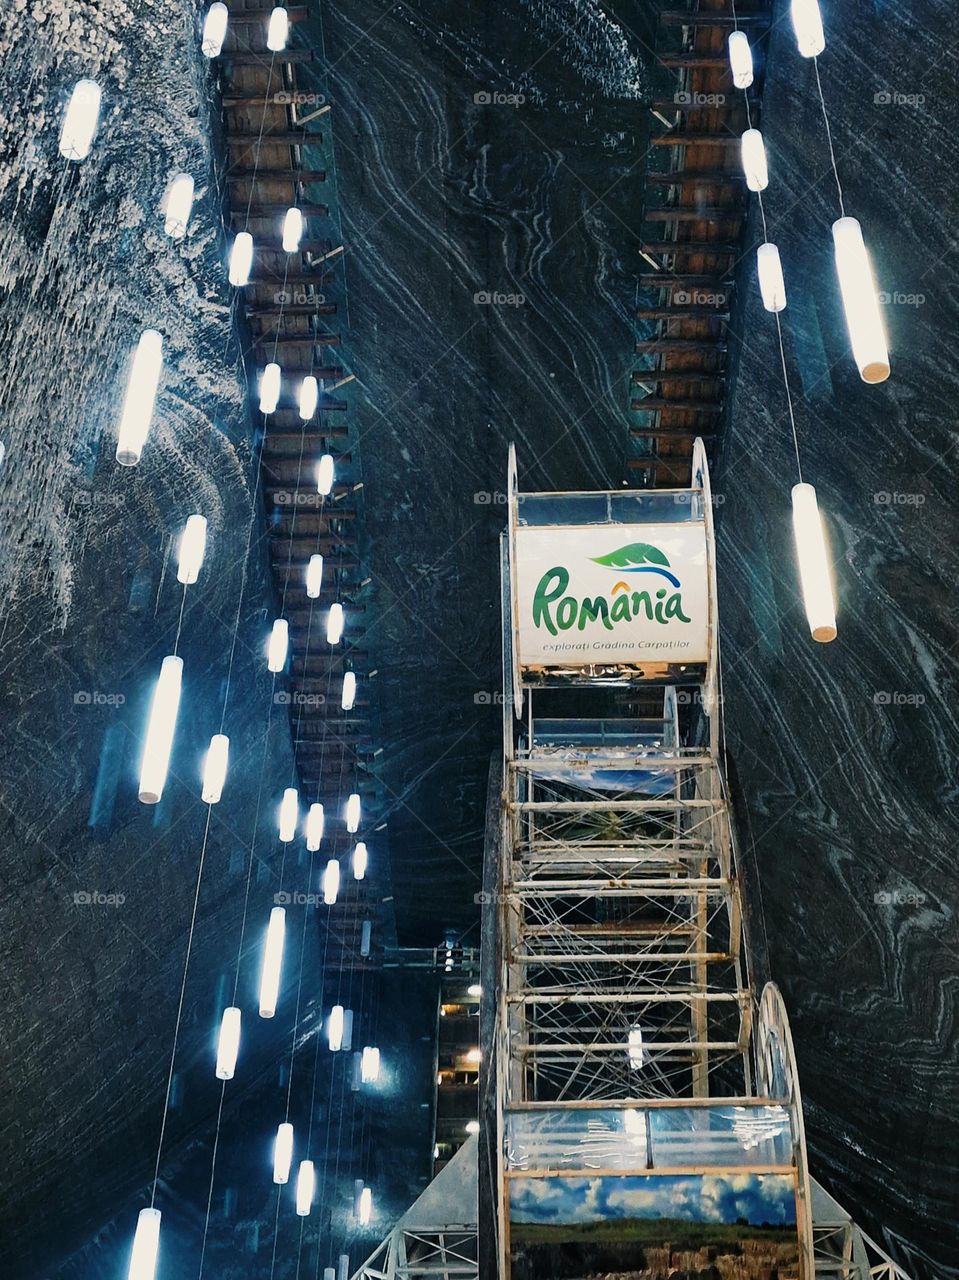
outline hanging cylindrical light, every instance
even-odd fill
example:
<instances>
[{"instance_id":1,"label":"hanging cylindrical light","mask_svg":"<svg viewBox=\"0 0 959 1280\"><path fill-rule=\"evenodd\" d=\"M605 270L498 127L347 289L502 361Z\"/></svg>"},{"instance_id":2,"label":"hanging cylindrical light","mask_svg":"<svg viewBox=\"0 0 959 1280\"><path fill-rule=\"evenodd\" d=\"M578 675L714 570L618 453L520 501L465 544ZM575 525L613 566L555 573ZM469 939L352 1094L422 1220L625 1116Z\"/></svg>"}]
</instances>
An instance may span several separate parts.
<instances>
[{"instance_id":1,"label":"hanging cylindrical light","mask_svg":"<svg viewBox=\"0 0 959 1280\"><path fill-rule=\"evenodd\" d=\"M228 25L228 10L225 4L217 0L210 7L205 17L202 31L201 52L208 58L217 57L221 52L227 31Z\"/></svg>"},{"instance_id":2,"label":"hanging cylindrical light","mask_svg":"<svg viewBox=\"0 0 959 1280\"><path fill-rule=\"evenodd\" d=\"M310 556L306 573L306 591L308 598L315 599L319 597L321 592L323 575L323 556L317 553Z\"/></svg>"},{"instance_id":3,"label":"hanging cylindrical light","mask_svg":"<svg viewBox=\"0 0 959 1280\"><path fill-rule=\"evenodd\" d=\"M371 940L372 924L370 920L363 920L361 928L360 956L365 958L369 956L371 951Z\"/></svg>"},{"instance_id":4,"label":"hanging cylindrical light","mask_svg":"<svg viewBox=\"0 0 959 1280\"><path fill-rule=\"evenodd\" d=\"M633 1069L641 1069L645 1061L645 1053L642 1029L637 1026L630 1030L628 1038L628 1048L627 1053L629 1066Z\"/></svg>"},{"instance_id":5,"label":"hanging cylindrical light","mask_svg":"<svg viewBox=\"0 0 959 1280\"><path fill-rule=\"evenodd\" d=\"M345 1009L343 1017L343 1028L342 1047L343 1051L350 1051L352 1047L352 1038L354 1018L354 1013L352 1009Z\"/></svg>"},{"instance_id":6,"label":"hanging cylindrical light","mask_svg":"<svg viewBox=\"0 0 959 1280\"><path fill-rule=\"evenodd\" d=\"M275 673L282 671L286 665L288 649L288 623L286 619L279 618L274 621L267 647L268 671Z\"/></svg>"},{"instance_id":7,"label":"hanging cylindrical light","mask_svg":"<svg viewBox=\"0 0 959 1280\"><path fill-rule=\"evenodd\" d=\"M775 313L781 312L787 305L785 285L780 255L777 245L766 242L759 246L757 253L757 267L761 295L764 307L767 311Z\"/></svg>"},{"instance_id":8,"label":"hanging cylindrical light","mask_svg":"<svg viewBox=\"0 0 959 1280\"><path fill-rule=\"evenodd\" d=\"M295 1192L296 1200L296 1215L301 1216L306 1216L310 1214L315 1192L315 1176L314 1165L311 1160L302 1160L298 1169Z\"/></svg>"},{"instance_id":9,"label":"hanging cylindrical light","mask_svg":"<svg viewBox=\"0 0 959 1280\"><path fill-rule=\"evenodd\" d=\"M353 875L355 880L359 881L364 880L368 866L368 851L365 842L358 842L355 847L353 852L352 863Z\"/></svg>"},{"instance_id":10,"label":"hanging cylindrical light","mask_svg":"<svg viewBox=\"0 0 959 1280\"><path fill-rule=\"evenodd\" d=\"M261 968L259 994L259 1015L264 1018L272 1018L275 1014L278 1000L285 936L285 909L281 907L274 907L271 912L265 940Z\"/></svg>"},{"instance_id":11,"label":"hanging cylindrical light","mask_svg":"<svg viewBox=\"0 0 959 1280\"><path fill-rule=\"evenodd\" d=\"M180 173L172 181L167 192L164 210L164 231L170 238L179 239L185 236L192 210L195 189L192 174Z\"/></svg>"},{"instance_id":12,"label":"hanging cylindrical light","mask_svg":"<svg viewBox=\"0 0 959 1280\"><path fill-rule=\"evenodd\" d=\"M340 865L337 859L329 859L323 875L322 886L325 905L332 905L336 903L340 882Z\"/></svg>"},{"instance_id":13,"label":"hanging cylindrical light","mask_svg":"<svg viewBox=\"0 0 959 1280\"><path fill-rule=\"evenodd\" d=\"M799 52L804 57L816 57L825 50L825 38L821 14L818 0L791 0L791 17Z\"/></svg>"},{"instance_id":14,"label":"hanging cylindrical light","mask_svg":"<svg viewBox=\"0 0 959 1280\"><path fill-rule=\"evenodd\" d=\"M278 1125L274 1146L273 1165L273 1180L275 1184L283 1185L288 1182L292 1163L294 1139L293 1125L289 1122L283 1122Z\"/></svg>"},{"instance_id":15,"label":"hanging cylindrical light","mask_svg":"<svg viewBox=\"0 0 959 1280\"><path fill-rule=\"evenodd\" d=\"M377 1047L367 1046L362 1050L361 1065L361 1078L363 1083L374 1083L378 1080L380 1071L380 1052Z\"/></svg>"},{"instance_id":16,"label":"hanging cylindrical light","mask_svg":"<svg viewBox=\"0 0 959 1280\"><path fill-rule=\"evenodd\" d=\"M139 779L138 795L141 802L155 805L161 799L167 775L176 726L181 691L183 662L179 656L171 655L163 659L150 710Z\"/></svg>"},{"instance_id":17,"label":"hanging cylindrical light","mask_svg":"<svg viewBox=\"0 0 959 1280\"><path fill-rule=\"evenodd\" d=\"M337 1280L348 1280L350 1274L349 1259L349 1254L340 1254L338 1257L337 1276Z\"/></svg>"},{"instance_id":18,"label":"hanging cylindrical light","mask_svg":"<svg viewBox=\"0 0 959 1280\"><path fill-rule=\"evenodd\" d=\"M747 89L753 84L754 73L752 53L748 38L742 31L733 31L728 38L728 54L734 86L740 89Z\"/></svg>"},{"instance_id":19,"label":"hanging cylindrical light","mask_svg":"<svg viewBox=\"0 0 959 1280\"><path fill-rule=\"evenodd\" d=\"M279 808L278 821L278 833L280 841L286 843L291 842L295 837L299 814L298 807L298 794L295 788L285 788Z\"/></svg>"},{"instance_id":20,"label":"hanging cylindrical light","mask_svg":"<svg viewBox=\"0 0 959 1280\"><path fill-rule=\"evenodd\" d=\"M338 1052L342 1049L344 1024L344 1009L342 1005L337 1005L332 1008L328 1023L327 1033L329 1049L333 1052Z\"/></svg>"},{"instance_id":21,"label":"hanging cylindrical light","mask_svg":"<svg viewBox=\"0 0 959 1280\"><path fill-rule=\"evenodd\" d=\"M299 208L291 207L286 212L283 223L282 236L282 247L285 252L292 253L298 250L303 231L303 216Z\"/></svg>"},{"instance_id":22,"label":"hanging cylindrical light","mask_svg":"<svg viewBox=\"0 0 959 1280\"><path fill-rule=\"evenodd\" d=\"M748 188L755 192L762 192L768 185L768 167L763 137L761 131L751 127L743 133L741 139L741 156L743 169Z\"/></svg>"},{"instance_id":23,"label":"hanging cylindrical light","mask_svg":"<svg viewBox=\"0 0 959 1280\"><path fill-rule=\"evenodd\" d=\"M202 801L208 804L214 804L220 801L227 774L229 754L229 738L222 734L216 734L211 737L209 748L206 754L203 771L201 795Z\"/></svg>"},{"instance_id":24,"label":"hanging cylindrical light","mask_svg":"<svg viewBox=\"0 0 959 1280\"><path fill-rule=\"evenodd\" d=\"M309 852L316 852L320 848L325 826L324 805L315 801L309 808L305 825L306 847Z\"/></svg>"},{"instance_id":25,"label":"hanging cylindrical light","mask_svg":"<svg viewBox=\"0 0 959 1280\"><path fill-rule=\"evenodd\" d=\"M149 328L141 334L131 363L118 434L116 460L122 466L135 466L138 462L151 425L162 366L163 340L159 332Z\"/></svg>"},{"instance_id":26,"label":"hanging cylindrical light","mask_svg":"<svg viewBox=\"0 0 959 1280\"><path fill-rule=\"evenodd\" d=\"M64 114L59 140L59 151L67 160L80 161L87 157L97 130L102 96L100 88L93 80L81 79L75 85Z\"/></svg>"},{"instance_id":27,"label":"hanging cylindrical light","mask_svg":"<svg viewBox=\"0 0 959 1280\"><path fill-rule=\"evenodd\" d=\"M332 1267L324 1268L323 1276L323 1280L336 1280L336 1270Z\"/></svg>"},{"instance_id":28,"label":"hanging cylindrical light","mask_svg":"<svg viewBox=\"0 0 959 1280\"><path fill-rule=\"evenodd\" d=\"M157 1266L161 1217L161 1210L150 1207L142 1209L139 1213L128 1271L128 1280L154 1280Z\"/></svg>"},{"instance_id":29,"label":"hanging cylindrical light","mask_svg":"<svg viewBox=\"0 0 959 1280\"><path fill-rule=\"evenodd\" d=\"M317 463L316 472L317 491L322 496L327 496L332 492L335 476L335 463L333 457L328 454L323 454Z\"/></svg>"},{"instance_id":30,"label":"hanging cylindrical light","mask_svg":"<svg viewBox=\"0 0 959 1280\"><path fill-rule=\"evenodd\" d=\"M315 376L309 375L302 380L298 398L298 409L301 420L307 422L311 420L317 410L319 392L318 387L318 382Z\"/></svg>"},{"instance_id":31,"label":"hanging cylindrical light","mask_svg":"<svg viewBox=\"0 0 959 1280\"><path fill-rule=\"evenodd\" d=\"M195 514L188 518L179 542L177 580L182 584L187 585L196 584L202 565L206 547L207 521L203 515Z\"/></svg>"},{"instance_id":32,"label":"hanging cylindrical light","mask_svg":"<svg viewBox=\"0 0 959 1280\"><path fill-rule=\"evenodd\" d=\"M231 1006L224 1009L218 1039L216 1063L216 1077L223 1080L233 1079L238 1055L241 1026L241 1010L237 1007Z\"/></svg>"},{"instance_id":33,"label":"hanging cylindrical light","mask_svg":"<svg viewBox=\"0 0 959 1280\"><path fill-rule=\"evenodd\" d=\"M358 793L351 793L347 801L345 813L345 819L348 833L352 834L358 831L361 819L361 801Z\"/></svg>"},{"instance_id":34,"label":"hanging cylindrical light","mask_svg":"<svg viewBox=\"0 0 959 1280\"><path fill-rule=\"evenodd\" d=\"M249 281L252 266L254 249L253 237L249 232L243 231L236 235L231 249L229 261L229 284L239 287L245 286Z\"/></svg>"},{"instance_id":35,"label":"hanging cylindrical light","mask_svg":"<svg viewBox=\"0 0 959 1280\"><path fill-rule=\"evenodd\" d=\"M283 51L286 47L288 37L289 21L287 11L284 7L278 6L271 11L267 35L267 48L273 52Z\"/></svg>"},{"instance_id":36,"label":"hanging cylindrical light","mask_svg":"<svg viewBox=\"0 0 959 1280\"><path fill-rule=\"evenodd\" d=\"M269 362L260 377L259 388L259 409L262 414L271 414L276 410L281 390L281 372L279 364L275 362Z\"/></svg>"},{"instance_id":37,"label":"hanging cylindrical light","mask_svg":"<svg viewBox=\"0 0 959 1280\"><path fill-rule=\"evenodd\" d=\"M348 711L352 710L355 702L357 687L356 675L353 671L349 670L344 673L341 695L341 707L344 711Z\"/></svg>"},{"instance_id":38,"label":"hanging cylindrical light","mask_svg":"<svg viewBox=\"0 0 959 1280\"><path fill-rule=\"evenodd\" d=\"M344 613L342 604L337 602L332 604L328 615L326 635L327 641L331 646L338 644L343 635L344 623Z\"/></svg>"},{"instance_id":39,"label":"hanging cylindrical light","mask_svg":"<svg viewBox=\"0 0 959 1280\"><path fill-rule=\"evenodd\" d=\"M853 353L862 380L871 384L882 382L888 378L890 371L888 347L872 263L864 242L861 226L857 219L843 216L833 224L835 259L846 322Z\"/></svg>"},{"instance_id":40,"label":"hanging cylindrical light","mask_svg":"<svg viewBox=\"0 0 959 1280\"><path fill-rule=\"evenodd\" d=\"M361 1191L359 1199L359 1210L358 1217L361 1225L366 1225L370 1222L372 1215L372 1192L369 1187L364 1186Z\"/></svg>"},{"instance_id":41,"label":"hanging cylindrical light","mask_svg":"<svg viewBox=\"0 0 959 1280\"><path fill-rule=\"evenodd\" d=\"M834 640L837 634L836 609L831 563L826 542L825 532L814 486L807 483L798 483L792 489L794 533L805 611L813 639L824 644Z\"/></svg>"}]
</instances>

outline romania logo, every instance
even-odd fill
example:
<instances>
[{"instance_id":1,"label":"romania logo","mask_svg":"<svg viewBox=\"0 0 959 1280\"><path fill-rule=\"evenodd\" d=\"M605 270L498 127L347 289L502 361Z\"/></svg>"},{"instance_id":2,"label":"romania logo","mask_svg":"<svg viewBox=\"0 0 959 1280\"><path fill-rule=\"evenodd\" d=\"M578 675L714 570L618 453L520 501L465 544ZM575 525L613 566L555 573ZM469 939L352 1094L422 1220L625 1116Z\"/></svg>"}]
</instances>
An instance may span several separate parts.
<instances>
[{"instance_id":1,"label":"romania logo","mask_svg":"<svg viewBox=\"0 0 959 1280\"><path fill-rule=\"evenodd\" d=\"M671 571L669 560L659 548L647 543L631 543L607 554L589 559L594 563L619 573L656 575L670 585L647 590L633 590L627 581L620 579L611 587L608 598L602 594L580 598L568 592L571 574L565 566L557 565L543 574L536 588L532 604L533 625L538 628L543 627L552 635L575 628L582 631L591 623L598 623L611 632L617 624L641 620L667 625L673 620L683 623L692 621L683 610L680 579Z\"/></svg>"}]
</instances>

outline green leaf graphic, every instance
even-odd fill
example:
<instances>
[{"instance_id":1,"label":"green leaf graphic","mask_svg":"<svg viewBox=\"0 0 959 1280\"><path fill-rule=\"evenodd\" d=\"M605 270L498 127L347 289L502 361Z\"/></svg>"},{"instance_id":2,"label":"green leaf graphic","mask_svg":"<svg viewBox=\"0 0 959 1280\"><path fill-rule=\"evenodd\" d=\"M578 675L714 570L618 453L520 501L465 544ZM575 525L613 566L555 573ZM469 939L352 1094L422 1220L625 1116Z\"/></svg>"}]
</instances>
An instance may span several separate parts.
<instances>
[{"instance_id":1,"label":"green leaf graphic","mask_svg":"<svg viewBox=\"0 0 959 1280\"><path fill-rule=\"evenodd\" d=\"M590 557L594 562L609 567L621 568L648 563L669 567L669 561L662 551L650 544L640 543L632 543L600 557Z\"/></svg>"}]
</instances>

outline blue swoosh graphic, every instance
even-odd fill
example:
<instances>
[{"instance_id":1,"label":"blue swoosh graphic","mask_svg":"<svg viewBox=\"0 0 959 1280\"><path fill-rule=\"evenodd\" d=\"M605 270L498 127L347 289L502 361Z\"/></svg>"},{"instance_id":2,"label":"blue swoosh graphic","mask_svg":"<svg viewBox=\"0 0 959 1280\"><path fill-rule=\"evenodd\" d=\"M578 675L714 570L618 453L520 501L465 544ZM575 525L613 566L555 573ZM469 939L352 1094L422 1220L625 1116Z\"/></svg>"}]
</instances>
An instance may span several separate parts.
<instances>
[{"instance_id":1,"label":"blue swoosh graphic","mask_svg":"<svg viewBox=\"0 0 959 1280\"><path fill-rule=\"evenodd\" d=\"M652 566L637 566L617 570L618 572L635 573L651 573L658 574L664 577L676 588L680 588L681 583L675 576L664 569Z\"/></svg>"}]
</instances>

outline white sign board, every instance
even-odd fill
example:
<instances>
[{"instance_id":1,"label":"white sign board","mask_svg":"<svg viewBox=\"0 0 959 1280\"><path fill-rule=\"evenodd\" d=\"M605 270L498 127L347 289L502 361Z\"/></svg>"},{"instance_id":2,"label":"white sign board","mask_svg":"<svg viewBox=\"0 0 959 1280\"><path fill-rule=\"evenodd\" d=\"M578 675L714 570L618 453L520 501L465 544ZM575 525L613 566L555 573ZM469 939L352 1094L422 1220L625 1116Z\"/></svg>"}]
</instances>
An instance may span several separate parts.
<instances>
[{"instance_id":1,"label":"white sign board","mask_svg":"<svg viewBox=\"0 0 959 1280\"><path fill-rule=\"evenodd\" d=\"M518 612L517 631L519 668L534 666L561 667L596 664L704 663L708 656L708 576L705 525L698 521L660 524L551 527L519 526L515 532L515 562Z\"/></svg>"}]
</instances>

